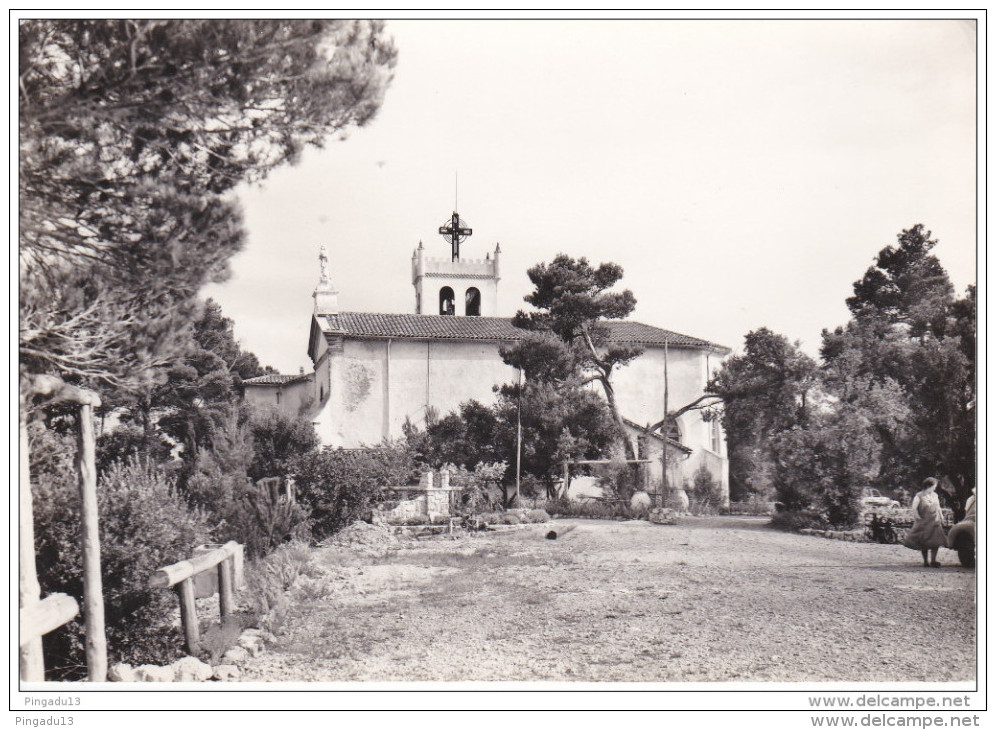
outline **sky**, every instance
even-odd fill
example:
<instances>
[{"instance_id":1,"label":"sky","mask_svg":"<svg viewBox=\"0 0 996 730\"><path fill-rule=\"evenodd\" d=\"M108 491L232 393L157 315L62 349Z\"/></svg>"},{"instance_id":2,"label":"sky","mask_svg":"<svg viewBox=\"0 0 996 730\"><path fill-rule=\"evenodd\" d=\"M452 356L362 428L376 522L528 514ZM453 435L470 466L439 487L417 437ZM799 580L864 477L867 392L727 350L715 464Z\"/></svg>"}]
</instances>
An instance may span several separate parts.
<instances>
[{"instance_id":1,"label":"sky","mask_svg":"<svg viewBox=\"0 0 996 730\"><path fill-rule=\"evenodd\" d=\"M976 33L972 20L605 20L447 21L409 20L386 23L399 51L397 73L373 122L275 172L260 186L239 189L248 233L247 247L231 261L232 278L203 292L220 303L243 347L286 374L313 367L306 354L320 246L326 245L342 311L414 312L410 257L421 239L431 255L446 256L450 248L437 231L455 209L475 232L461 247L462 258L482 258L499 243L503 252L498 314L513 316L531 287L525 270L560 253L620 264L638 305L630 318L742 350L744 334L763 325L818 355L821 330L846 323L851 286L901 231L922 222L939 242L935 251L960 295L976 278Z\"/></svg>"}]
</instances>

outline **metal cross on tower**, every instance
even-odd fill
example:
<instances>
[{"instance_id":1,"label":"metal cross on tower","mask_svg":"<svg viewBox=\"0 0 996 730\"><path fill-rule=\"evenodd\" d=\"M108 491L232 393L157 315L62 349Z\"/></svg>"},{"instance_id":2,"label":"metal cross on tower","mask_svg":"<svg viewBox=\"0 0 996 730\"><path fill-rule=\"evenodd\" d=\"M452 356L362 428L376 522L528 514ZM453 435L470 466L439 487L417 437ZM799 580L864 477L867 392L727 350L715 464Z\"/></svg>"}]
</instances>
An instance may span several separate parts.
<instances>
[{"instance_id":1,"label":"metal cross on tower","mask_svg":"<svg viewBox=\"0 0 996 730\"><path fill-rule=\"evenodd\" d=\"M472 229L466 225L466 223L459 218L458 213L454 211L449 224L445 224L439 228L439 233L451 242L452 261L459 261L459 244L472 234Z\"/></svg>"}]
</instances>

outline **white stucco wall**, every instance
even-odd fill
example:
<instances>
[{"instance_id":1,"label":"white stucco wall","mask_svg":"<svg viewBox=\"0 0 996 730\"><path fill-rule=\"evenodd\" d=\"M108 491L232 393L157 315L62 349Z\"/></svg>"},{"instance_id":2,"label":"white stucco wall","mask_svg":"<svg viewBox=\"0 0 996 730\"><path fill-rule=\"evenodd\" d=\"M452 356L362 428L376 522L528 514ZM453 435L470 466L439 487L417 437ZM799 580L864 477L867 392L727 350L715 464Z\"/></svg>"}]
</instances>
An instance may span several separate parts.
<instances>
[{"instance_id":1,"label":"white stucco wall","mask_svg":"<svg viewBox=\"0 0 996 730\"><path fill-rule=\"evenodd\" d=\"M661 421L664 411L664 348L645 348L643 354L627 366L616 371L613 377L620 414L641 426ZM676 485L690 479L703 462L728 493L728 464L726 460L725 435L720 433L719 451L713 451L712 422L703 421L701 413L697 410L684 413L677 420L682 444L693 450L690 455L669 452L669 481ZM668 409L673 412L703 396L709 377L709 370L718 366L720 357L704 350L670 347L667 354L668 376ZM661 480L661 442L651 439L649 457L655 461L650 466L651 480Z\"/></svg>"},{"instance_id":2,"label":"white stucco wall","mask_svg":"<svg viewBox=\"0 0 996 730\"><path fill-rule=\"evenodd\" d=\"M494 401L493 385L515 380L515 370L502 362L498 354L499 343L486 342L451 342L387 339L345 339L340 353L333 348L328 359L331 394L314 418L323 443L349 448L380 443L384 438L400 438L406 417L421 427L425 422L426 405L432 405L442 417L472 398L488 404Z\"/></svg>"},{"instance_id":3,"label":"white stucco wall","mask_svg":"<svg viewBox=\"0 0 996 730\"><path fill-rule=\"evenodd\" d=\"M664 348L646 348L643 354L626 366L615 370L613 376L620 411L622 415L641 425L658 421L664 416ZM673 411L701 396L706 385L705 352L698 350L671 347L668 351L668 400L669 410Z\"/></svg>"},{"instance_id":4,"label":"white stucco wall","mask_svg":"<svg viewBox=\"0 0 996 730\"><path fill-rule=\"evenodd\" d=\"M310 378L280 385L246 385L244 400L255 408L275 408L290 414L298 414L308 411L313 403L314 380Z\"/></svg>"}]
</instances>

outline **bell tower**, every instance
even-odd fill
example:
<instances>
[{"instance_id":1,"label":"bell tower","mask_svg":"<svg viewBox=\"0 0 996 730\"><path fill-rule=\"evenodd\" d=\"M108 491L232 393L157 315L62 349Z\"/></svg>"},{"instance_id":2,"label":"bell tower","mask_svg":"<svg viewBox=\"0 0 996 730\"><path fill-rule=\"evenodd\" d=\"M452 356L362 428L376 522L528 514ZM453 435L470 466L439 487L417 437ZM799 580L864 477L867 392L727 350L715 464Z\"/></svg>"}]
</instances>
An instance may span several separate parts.
<instances>
[{"instance_id":1,"label":"bell tower","mask_svg":"<svg viewBox=\"0 0 996 730\"><path fill-rule=\"evenodd\" d=\"M450 258L433 258L426 256L422 241L412 255L412 280L416 296L415 313L420 314L451 316L497 316L498 282L500 278L500 245L496 245L493 255L487 252L485 259L460 259L460 245L474 232L454 211L450 219L439 227L439 233L450 244Z\"/></svg>"}]
</instances>

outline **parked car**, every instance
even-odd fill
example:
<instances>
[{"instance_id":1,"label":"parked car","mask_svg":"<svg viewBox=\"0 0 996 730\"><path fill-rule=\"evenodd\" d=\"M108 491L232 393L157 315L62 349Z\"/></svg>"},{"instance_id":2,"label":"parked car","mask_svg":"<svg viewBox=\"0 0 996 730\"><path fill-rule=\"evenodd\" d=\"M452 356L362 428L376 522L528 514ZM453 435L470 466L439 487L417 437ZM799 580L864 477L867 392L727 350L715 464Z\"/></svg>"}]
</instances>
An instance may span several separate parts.
<instances>
[{"instance_id":1,"label":"parked car","mask_svg":"<svg viewBox=\"0 0 996 730\"><path fill-rule=\"evenodd\" d=\"M895 509L901 507L899 502L889 497L883 496L877 489L868 487L862 490L861 504L865 508L882 508Z\"/></svg>"},{"instance_id":2,"label":"parked car","mask_svg":"<svg viewBox=\"0 0 996 730\"><path fill-rule=\"evenodd\" d=\"M965 517L958 523L952 527L948 534L948 547L958 553L960 564L965 567L975 567L976 557L976 520L975 497L974 495L967 501Z\"/></svg>"}]
</instances>

